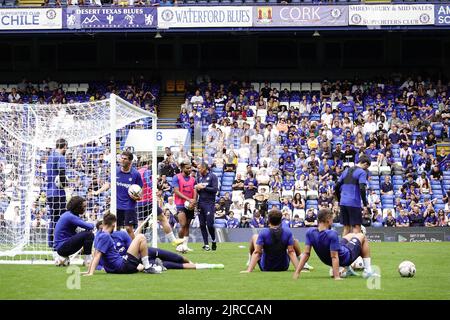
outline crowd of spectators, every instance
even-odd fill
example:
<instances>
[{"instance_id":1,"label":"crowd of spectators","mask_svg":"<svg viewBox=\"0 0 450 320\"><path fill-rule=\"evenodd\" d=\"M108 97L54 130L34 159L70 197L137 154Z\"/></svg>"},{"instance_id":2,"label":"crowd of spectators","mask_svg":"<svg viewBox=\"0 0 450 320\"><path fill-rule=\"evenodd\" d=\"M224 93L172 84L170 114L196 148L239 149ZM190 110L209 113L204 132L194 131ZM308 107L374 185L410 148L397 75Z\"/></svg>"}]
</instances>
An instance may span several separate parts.
<instances>
[{"instance_id":1,"label":"crowd of spectators","mask_svg":"<svg viewBox=\"0 0 450 320\"><path fill-rule=\"evenodd\" d=\"M334 209L338 217L339 210L333 204L334 184L346 166L353 166L361 154L367 154L372 160L369 194L370 208L370 226L393 226L393 220L398 221L403 209L411 219L410 225L435 226L427 219L432 215L444 217L435 225L446 225L450 214L448 200L450 178L446 173L450 168L450 162L444 149L436 153L437 141L448 141L450 111L449 86L445 83L419 77L412 78L364 81L339 80L332 82L324 80L317 91L297 91L282 87L274 88L268 81L256 89L254 83L233 81L227 83L201 80L189 83L185 102L181 107L179 126L190 129L193 135L201 127L204 150L204 158L193 159L194 165L200 161L207 162L220 177L228 172L238 172L230 189L222 186L219 199L226 198L232 208L224 210L226 218L231 211L234 217L222 224L230 227L259 225L254 213L264 216L273 205L281 209L287 222L292 227L314 225L318 209L325 206ZM172 167L177 167L177 156L168 157ZM413 211L418 207L422 220L416 221ZM393 206L396 198L401 205ZM393 217L388 219L389 211Z\"/></svg>"}]
</instances>

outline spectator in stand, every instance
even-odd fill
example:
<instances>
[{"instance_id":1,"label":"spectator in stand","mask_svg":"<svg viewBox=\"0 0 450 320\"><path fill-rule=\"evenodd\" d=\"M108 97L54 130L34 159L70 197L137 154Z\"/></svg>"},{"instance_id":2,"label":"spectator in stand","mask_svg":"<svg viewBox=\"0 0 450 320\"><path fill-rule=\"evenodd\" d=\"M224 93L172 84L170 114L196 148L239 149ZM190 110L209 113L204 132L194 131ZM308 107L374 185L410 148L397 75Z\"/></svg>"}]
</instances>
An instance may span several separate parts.
<instances>
[{"instance_id":1,"label":"spectator in stand","mask_svg":"<svg viewBox=\"0 0 450 320\"><path fill-rule=\"evenodd\" d=\"M421 175L416 181L419 186L419 190L421 194L427 194L432 195L432 191L430 183L430 181L427 177L425 172L422 172Z\"/></svg>"},{"instance_id":2,"label":"spectator in stand","mask_svg":"<svg viewBox=\"0 0 450 320\"><path fill-rule=\"evenodd\" d=\"M317 217L315 213L313 208L309 208L306 213L305 222L305 226L308 227L316 227L317 225Z\"/></svg>"},{"instance_id":3,"label":"spectator in stand","mask_svg":"<svg viewBox=\"0 0 450 320\"><path fill-rule=\"evenodd\" d=\"M369 188L368 191L369 195L368 196L368 200L369 206L376 205L377 207L380 206L381 202L380 198L376 192L376 190L374 189Z\"/></svg>"},{"instance_id":4,"label":"spectator in stand","mask_svg":"<svg viewBox=\"0 0 450 320\"><path fill-rule=\"evenodd\" d=\"M399 188L399 192L403 194L405 194L405 198L406 197L406 193L409 189L410 191L410 185L414 184L415 188L418 188L419 186L414 180L414 178L412 174L409 174L405 177L407 177L407 181Z\"/></svg>"},{"instance_id":5,"label":"spectator in stand","mask_svg":"<svg viewBox=\"0 0 450 320\"><path fill-rule=\"evenodd\" d=\"M396 222L396 226L399 227L408 227L410 226L410 222L408 214L406 210L400 210L400 215L397 217Z\"/></svg>"},{"instance_id":6,"label":"spectator in stand","mask_svg":"<svg viewBox=\"0 0 450 320\"><path fill-rule=\"evenodd\" d=\"M381 185L381 189L380 191L381 195L392 195L394 194L393 189L393 185L391 181L391 177L390 175L386 175L384 178L384 182Z\"/></svg>"},{"instance_id":7,"label":"spectator in stand","mask_svg":"<svg viewBox=\"0 0 450 320\"><path fill-rule=\"evenodd\" d=\"M247 176L247 178L244 183L244 199L253 199L253 198L257 192L258 183L254 177L253 173L248 173Z\"/></svg>"},{"instance_id":8,"label":"spectator in stand","mask_svg":"<svg viewBox=\"0 0 450 320\"><path fill-rule=\"evenodd\" d=\"M436 143L437 143L435 135L433 133L429 133L426 137L425 141L425 145L427 148L431 148L435 147Z\"/></svg>"},{"instance_id":9,"label":"spectator in stand","mask_svg":"<svg viewBox=\"0 0 450 320\"><path fill-rule=\"evenodd\" d=\"M302 219L297 215L295 215L294 218L291 223L291 228L298 228L305 227L304 219Z\"/></svg>"},{"instance_id":10,"label":"spectator in stand","mask_svg":"<svg viewBox=\"0 0 450 320\"><path fill-rule=\"evenodd\" d=\"M372 226L375 227L382 227L384 222L382 214L376 207L377 206L372 206L371 210L372 212Z\"/></svg>"},{"instance_id":11,"label":"spectator in stand","mask_svg":"<svg viewBox=\"0 0 450 320\"><path fill-rule=\"evenodd\" d=\"M282 211L283 219L282 217L282 222L281 226L285 228L289 228L291 227L291 223L290 214L288 211Z\"/></svg>"},{"instance_id":12,"label":"spectator in stand","mask_svg":"<svg viewBox=\"0 0 450 320\"><path fill-rule=\"evenodd\" d=\"M204 102L204 99L202 95L201 95L199 90L196 90L195 93L195 95L191 97L190 102L193 106L202 106Z\"/></svg>"},{"instance_id":13,"label":"spectator in stand","mask_svg":"<svg viewBox=\"0 0 450 320\"><path fill-rule=\"evenodd\" d=\"M239 228L250 228L249 218L246 216L242 216L239 223Z\"/></svg>"},{"instance_id":14,"label":"spectator in stand","mask_svg":"<svg viewBox=\"0 0 450 320\"><path fill-rule=\"evenodd\" d=\"M391 125L391 131L388 135L389 138L393 145L394 144L399 144L400 140L400 134L396 131L398 131L398 129L396 125Z\"/></svg>"},{"instance_id":15,"label":"spectator in stand","mask_svg":"<svg viewBox=\"0 0 450 320\"><path fill-rule=\"evenodd\" d=\"M370 212L367 208L363 208L362 213L362 225L365 227L370 227L372 224L372 216Z\"/></svg>"},{"instance_id":16,"label":"spectator in stand","mask_svg":"<svg viewBox=\"0 0 450 320\"><path fill-rule=\"evenodd\" d=\"M435 180L440 181L443 179L443 174L439 166L438 165L434 165L432 168L430 175L431 180Z\"/></svg>"},{"instance_id":17,"label":"spectator in stand","mask_svg":"<svg viewBox=\"0 0 450 320\"><path fill-rule=\"evenodd\" d=\"M8 102L11 103L20 103L21 99L21 97L19 93L18 93L16 88L14 86L11 90L11 92L8 96Z\"/></svg>"},{"instance_id":18,"label":"spectator in stand","mask_svg":"<svg viewBox=\"0 0 450 320\"><path fill-rule=\"evenodd\" d=\"M418 205L416 204L414 205L413 205L412 209L409 215L410 225L412 227L420 227L424 226L424 218L422 214Z\"/></svg>"},{"instance_id":19,"label":"spectator in stand","mask_svg":"<svg viewBox=\"0 0 450 320\"><path fill-rule=\"evenodd\" d=\"M438 220L435 213L434 209L431 209L430 211L429 209L426 215L425 222L425 226L428 227L434 227L438 226Z\"/></svg>"},{"instance_id":20,"label":"spectator in stand","mask_svg":"<svg viewBox=\"0 0 450 320\"><path fill-rule=\"evenodd\" d=\"M412 156L413 154L411 147L406 143L405 142L402 146L402 148L400 150L400 157L402 161L405 160L406 160L407 156Z\"/></svg>"},{"instance_id":21,"label":"spectator in stand","mask_svg":"<svg viewBox=\"0 0 450 320\"><path fill-rule=\"evenodd\" d=\"M447 218L443 209L439 209L438 214L437 220L438 226L448 226L448 218Z\"/></svg>"},{"instance_id":22,"label":"spectator in stand","mask_svg":"<svg viewBox=\"0 0 450 320\"><path fill-rule=\"evenodd\" d=\"M264 228L265 226L265 221L263 217L261 215L259 211L255 210L254 214L253 215L253 219L251 219L250 223L250 227L253 228Z\"/></svg>"},{"instance_id":23,"label":"spectator in stand","mask_svg":"<svg viewBox=\"0 0 450 320\"><path fill-rule=\"evenodd\" d=\"M387 211L387 215L383 222L383 225L386 227L396 227L396 219L393 217L392 212L390 209L388 210Z\"/></svg>"},{"instance_id":24,"label":"spectator in stand","mask_svg":"<svg viewBox=\"0 0 450 320\"><path fill-rule=\"evenodd\" d=\"M230 211L228 215L227 224L227 228L239 228L239 224L240 224L238 219L234 218L234 212L232 211Z\"/></svg>"}]
</instances>

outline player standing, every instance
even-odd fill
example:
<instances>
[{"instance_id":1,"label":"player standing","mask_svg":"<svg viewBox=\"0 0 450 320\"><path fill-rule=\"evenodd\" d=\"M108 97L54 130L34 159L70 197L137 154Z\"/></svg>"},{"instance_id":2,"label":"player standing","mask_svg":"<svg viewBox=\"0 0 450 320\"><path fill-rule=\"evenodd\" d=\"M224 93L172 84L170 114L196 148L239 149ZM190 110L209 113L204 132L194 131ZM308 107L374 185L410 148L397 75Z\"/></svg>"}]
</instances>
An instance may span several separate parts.
<instances>
[{"instance_id":1,"label":"player standing","mask_svg":"<svg viewBox=\"0 0 450 320\"><path fill-rule=\"evenodd\" d=\"M178 251L193 251L187 245L189 238L189 229L190 223L194 217L194 210L196 205L197 193L195 186L195 179L191 175L191 163L180 163L181 172L173 177L172 184L174 191L175 204L176 204L178 213L177 217L181 227L179 233L179 238L183 238L183 244L178 247L183 246ZM186 208L185 202L190 203Z\"/></svg>"},{"instance_id":2,"label":"player standing","mask_svg":"<svg viewBox=\"0 0 450 320\"><path fill-rule=\"evenodd\" d=\"M149 164L147 159L143 158L141 162L142 167L138 169L140 175L143 183L142 192L142 197L139 202L141 210L145 215L150 215L152 212L152 202L153 198L152 189L152 178L151 171L147 168L149 168ZM165 234L167 239L174 245L178 245L183 243L183 239L179 239L175 238L174 234L170 225L166 217L163 213L162 209L159 206L157 209L157 218L161 225Z\"/></svg>"},{"instance_id":3,"label":"player standing","mask_svg":"<svg viewBox=\"0 0 450 320\"><path fill-rule=\"evenodd\" d=\"M198 201L200 226L204 243L203 249L206 251L210 250L208 239L208 231L212 240L212 250L216 250L216 244L214 223L215 211L216 194L218 190L218 179L216 175L208 170L208 164L202 163L199 167L199 176L195 188L197 191L199 196Z\"/></svg>"},{"instance_id":4,"label":"player standing","mask_svg":"<svg viewBox=\"0 0 450 320\"><path fill-rule=\"evenodd\" d=\"M380 277L372 271L370 253L368 242L364 234L360 233L347 233L339 243L338 233L330 228L333 222L333 215L331 210L327 209L323 209L319 211L318 220L319 224L317 228L310 228L306 234L305 246L303 254L293 276L294 280L299 277L300 271L307 262L310 256L311 247L313 247L317 255L325 265L332 266L334 280L342 280L339 274L339 267L348 267L361 255L363 259L364 267L363 277L368 278L372 276Z\"/></svg>"},{"instance_id":5,"label":"player standing","mask_svg":"<svg viewBox=\"0 0 450 320\"><path fill-rule=\"evenodd\" d=\"M129 195L128 189L131 185L136 184L142 188L143 184L140 173L132 166L133 154L128 151L123 151L120 157L120 165L117 169L117 180L116 184L117 196L117 228L120 229L125 226L125 229L132 239L134 239L134 228L138 227L138 222L136 208L136 202L140 200L140 197L133 195Z\"/></svg>"},{"instance_id":6,"label":"player standing","mask_svg":"<svg viewBox=\"0 0 450 320\"><path fill-rule=\"evenodd\" d=\"M46 166L47 178L47 203L49 206L49 216L50 220L49 222L47 239L49 248L53 248L54 244L54 228L62 213L66 208L66 194L64 189L67 185L66 170L66 163L65 154L68 148L68 144L66 140L61 138L56 141L56 146L55 150L51 152L47 160ZM55 252L55 260L58 259Z\"/></svg>"},{"instance_id":7,"label":"player standing","mask_svg":"<svg viewBox=\"0 0 450 320\"><path fill-rule=\"evenodd\" d=\"M340 207L341 219L340 223L344 225L343 236L351 232L356 233L361 233L362 217L361 199L364 206L367 209L368 203L366 192L368 175L367 170L372 162L367 155L362 155L359 159L357 166L345 169L335 186L335 193L339 201Z\"/></svg>"}]
</instances>

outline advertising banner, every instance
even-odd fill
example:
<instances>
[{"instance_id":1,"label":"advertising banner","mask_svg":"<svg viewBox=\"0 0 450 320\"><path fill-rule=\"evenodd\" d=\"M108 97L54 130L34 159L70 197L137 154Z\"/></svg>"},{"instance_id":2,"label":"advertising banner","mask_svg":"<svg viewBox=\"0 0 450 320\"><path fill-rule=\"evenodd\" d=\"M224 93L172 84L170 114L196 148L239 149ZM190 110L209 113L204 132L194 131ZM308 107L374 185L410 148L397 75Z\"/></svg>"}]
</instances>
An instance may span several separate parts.
<instances>
[{"instance_id":1,"label":"advertising banner","mask_svg":"<svg viewBox=\"0 0 450 320\"><path fill-rule=\"evenodd\" d=\"M414 233L399 233L397 234L398 238L398 242L441 242L445 240L445 236L444 232L416 232Z\"/></svg>"},{"instance_id":2,"label":"advertising banner","mask_svg":"<svg viewBox=\"0 0 450 320\"><path fill-rule=\"evenodd\" d=\"M256 6L254 9L254 21L253 25L256 27L275 27L312 26L348 26L348 6Z\"/></svg>"},{"instance_id":3,"label":"advertising banner","mask_svg":"<svg viewBox=\"0 0 450 320\"><path fill-rule=\"evenodd\" d=\"M253 7L247 6L212 6L208 7L198 6L193 7L158 7L158 28L162 29L175 28L207 28L220 27L224 28L231 27L251 27L253 21L252 17L253 11Z\"/></svg>"},{"instance_id":4,"label":"advertising banner","mask_svg":"<svg viewBox=\"0 0 450 320\"><path fill-rule=\"evenodd\" d=\"M450 25L450 5L435 5L435 24L438 25Z\"/></svg>"},{"instance_id":5,"label":"advertising banner","mask_svg":"<svg viewBox=\"0 0 450 320\"><path fill-rule=\"evenodd\" d=\"M62 29L62 9L58 8L16 8L12 9L0 9L0 30L31 30L54 29Z\"/></svg>"},{"instance_id":6,"label":"advertising banner","mask_svg":"<svg viewBox=\"0 0 450 320\"><path fill-rule=\"evenodd\" d=\"M63 27L66 29L125 29L148 28L156 28L156 8L134 7L127 8L113 7L106 8L77 7L75 6L64 9L64 20Z\"/></svg>"},{"instance_id":7,"label":"advertising banner","mask_svg":"<svg viewBox=\"0 0 450 320\"><path fill-rule=\"evenodd\" d=\"M406 4L404 5L355 5L349 6L349 25L370 26L395 26L418 25L430 25L434 24L434 6L426 4Z\"/></svg>"}]
</instances>

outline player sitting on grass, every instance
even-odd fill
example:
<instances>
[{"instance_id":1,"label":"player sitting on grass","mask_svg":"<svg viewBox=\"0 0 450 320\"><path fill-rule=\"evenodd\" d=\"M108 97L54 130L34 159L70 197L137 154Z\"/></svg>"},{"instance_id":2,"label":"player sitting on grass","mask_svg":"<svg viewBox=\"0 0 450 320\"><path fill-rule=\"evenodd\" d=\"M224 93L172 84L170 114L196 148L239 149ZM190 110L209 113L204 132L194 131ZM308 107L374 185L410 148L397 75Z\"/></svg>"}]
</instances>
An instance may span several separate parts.
<instances>
[{"instance_id":1,"label":"player sitting on grass","mask_svg":"<svg viewBox=\"0 0 450 320\"><path fill-rule=\"evenodd\" d=\"M149 247L148 250L148 254L149 262L160 266L164 269L224 269L224 264L212 264L200 263L196 264L191 262L182 256L166 250ZM116 250L122 255L127 256L127 250L131 244L132 241L126 231L113 231L111 236L116 246ZM103 228L102 221L98 221L96 226L99 233ZM136 235L140 233L144 225L143 224L135 230ZM138 270L144 269L142 265L139 265ZM98 267L102 268L101 263Z\"/></svg>"},{"instance_id":2,"label":"player sitting on grass","mask_svg":"<svg viewBox=\"0 0 450 320\"><path fill-rule=\"evenodd\" d=\"M268 218L269 228L264 229L257 235L253 235L250 244L250 261L247 270L240 272L243 273L252 272L258 262L261 271L286 271L289 267L289 262L292 262L295 268L297 268L298 262L297 257L301 255L300 247L297 240L294 240L292 233L289 228L283 228L281 224L282 220L282 212L276 209L272 209L269 213ZM305 264L304 265L305 269L309 269L312 270L313 268Z\"/></svg>"},{"instance_id":3,"label":"player sitting on grass","mask_svg":"<svg viewBox=\"0 0 450 320\"><path fill-rule=\"evenodd\" d=\"M93 259L88 271L89 272L84 273L85 276L92 276L100 262L107 273L129 274L139 272L138 267L142 261L144 268L144 273L157 274L162 272L162 268L149 262L147 241L145 236L141 234L136 235L129 245L125 255L121 255L116 248L115 242L111 235L115 228L117 219L115 215L109 213L104 215L103 222L103 229L95 235L94 246L95 250Z\"/></svg>"},{"instance_id":4,"label":"player sitting on grass","mask_svg":"<svg viewBox=\"0 0 450 320\"><path fill-rule=\"evenodd\" d=\"M372 276L380 277L372 271L370 253L368 242L363 233L349 233L342 238L340 243L338 233L330 228L333 222L333 215L330 209L321 209L318 216L318 227L309 229L306 234L305 247L303 254L293 276L294 279L298 279L300 272L310 257L311 247L313 247L317 255L323 263L332 267L334 280L342 280L339 274L339 267L348 267L361 255L363 259L364 266L363 277L368 278Z\"/></svg>"},{"instance_id":5,"label":"player sitting on grass","mask_svg":"<svg viewBox=\"0 0 450 320\"><path fill-rule=\"evenodd\" d=\"M88 266L91 261L91 256L92 244L94 240L94 235L92 231L94 229L94 225L86 222L80 218L86 212L86 201L84 198L77 196L72 197L67 205L67 210L59 219L56 225L54 233L54 249L58 255L54 263L58 266L69 265L69 256L74 254L83 248L84 260L84 264ZM85 231L76 233L77 228L85 229Z\"/></svg>"}]
</instances>

